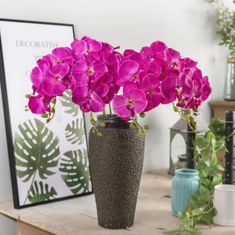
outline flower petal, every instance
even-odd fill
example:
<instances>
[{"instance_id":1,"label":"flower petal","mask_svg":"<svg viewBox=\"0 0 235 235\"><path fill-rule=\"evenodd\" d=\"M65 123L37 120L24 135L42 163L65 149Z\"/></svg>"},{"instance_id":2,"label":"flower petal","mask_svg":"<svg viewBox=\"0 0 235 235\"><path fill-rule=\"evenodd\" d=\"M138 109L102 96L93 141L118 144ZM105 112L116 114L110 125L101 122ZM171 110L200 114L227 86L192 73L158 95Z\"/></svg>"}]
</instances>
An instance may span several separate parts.
<instances>
[{"instance_id":1,"label":"flower petal","mask_svg":"<svg viewBox=\"0 0 235 235\"><path fill-rule=\"evenodd\" d=\"M102 43L93 39L90 38L86 36L85 36L81 39L86 42L88 47L89 52L97 52L101 50L102 48Z\"/></svg>"},{"instance_id":2,"label":"flower petal","mask_svg":"<svg viewBox=\"0 0 235 235\"><path fill-rule=\"evenodd\" d=\"M72 90L72 101L77 104L81 104L81 103L85 102L85 101L87 98L89 94L89 90L87 86L79 86Z\"/></svg>"},{"instance_id":3,"label":"flower petal","mask_svg":"<svg viewBox=\"0 0 235 235\"><path fill-rule=\"evenodd\" d=\"M93 75L95 79L95 81L96 81L105 74L108 70L107 71L107 67L104 63L100 61L95 61L97 62L93 63L92 67L94 71Z\"/></svg>"},{"instance_id":4,"label":"flower petal","mask_svg":"<svg viewBox=\"0 0 235 235\"><path fill-rule=\"evenodd\" d=\"M99 112L103 110L105 106L105 104L99 96L94 92L91 93L93 94L91 94L89 102L90 106L90 110L93 112Z\"/></svg>"},{"instance_id":5,"label":"flower petal","mask_svg":"<svg viewBox=\"0 0 235 235\"><path fill-rule=\"evenodd\" d=\"M123 85L126 81L131 80L131 77L137 73L139 69L139 65L136 61L132 60L128 60L124 61L120 66L119 71L119 83Z\"/></svg>"},{"instance_id":6,"label":"flower petal","mask_svg":"<svg viewBox=\"0 0 235 235\"><path fill-rule=\"evenodd\" d=\"M61 82L53 78L48 78L44 80L41 87L41 91L44 92L42 93L50 97L61 96L65 90L66 89L66 85L65 85Z\"/></svg>"},{"instance_id":7,"label":"flower petal","mask_svg":"<svg viewBox=\"0 0 235 235\"><path fill-rule=\"evenodd\" d=\"M43 97L39 95L37 96L31 96L29 99L28 106L32 113L37 114L42 114L47 112L47 109L44 102L44 97Z\"/></svg>"},{"instance_id":8,"label":"flower petal","mask_svg":"<svg viewBox=\"0 0 235 235\"><path fill-rule=\"evenodd\" d=\"M132 113L127 107L126 104L127 100L124 96L116 95L115 94L113 101L113 108L115 113L120 117L125 120L127 120L131 117Z\"/></svg>"},{"instance_id":9,"label":"flower petal","mask_svg":"<svg viewBox=\"0 0 235 235\"><path fill-rule=\"evenodd\" d=\"M71 65L73 63L73 59L71 51L71 49L66 47L57 47L59 48L55 48L52 52L52 55L55 56L56 60L56 63L66 63Z\"/></svg>"},{"instance_id":10,"label":"flower petal","mask_svg":"<svg viewBox=\"0 0 235 235\"><path fill-rule=\"evenodd\" d=\"M42 83L42 82L44 79L44 77L43 77L41 69L38 67L34 67L32 71L30 77L33 84L36 89L40 89L40 87Z\"/></svg>"},{"instance_id":11,"label":"flower petal","mask_svg":"<svg viewBox=\"0 0 235 235\"><path fill-rule=\"evenodd\" d=\"M160 60L154 59L156 60L151 61L149 65L149 68L150 72L154 73L158 78L162 72L162 66L160 62L158 61Z\"/></svg>"},{"instance_id":12,"label":"flower petal","mask_svg":"<svg viewBox=\"0 0 235 235\"><path fill-rule=\"evenodd\" d=\"M162 102L165 104L172 102L176 99L176 77L174 76L170 77L169 77L163 81L162 80L161 87L161 91L165 98L166 99Z\"/></svg>"},{"instance_id":13,"label":"flower petal","mask_svg":"<svg viewBox=\"0 0 235 235\"><path fill-rule=\"evenodd\" d=\"M146 97L148 98L148 102L147 106L144 111L145 112L149 111L161 104L163 102L164 98L160 92L155 92L157 93L153 93L152 92L151 97Z\"/></svg>"}]
</instances>

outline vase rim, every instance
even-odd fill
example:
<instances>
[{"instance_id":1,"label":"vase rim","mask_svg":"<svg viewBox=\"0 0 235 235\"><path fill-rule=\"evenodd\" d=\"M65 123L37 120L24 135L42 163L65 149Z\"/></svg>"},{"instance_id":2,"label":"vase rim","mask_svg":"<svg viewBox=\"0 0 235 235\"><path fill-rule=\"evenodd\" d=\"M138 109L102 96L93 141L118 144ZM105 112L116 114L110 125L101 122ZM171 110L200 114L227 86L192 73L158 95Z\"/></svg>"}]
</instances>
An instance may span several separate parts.
<instances>
[{"instance_id":1,"label":"vase rim","mask_svg":"<svg viewBox=\"0 0 235 235\"><path fill-rule=\"evenodd\" d=\"M215 186L215 190L219 191L228 192L235 192L235 185L224 184L220 184Z\"/></svg>"},{"instance_id":2,"label":"vase rim","mask_svg":"<svg viewBox=\"0 0 235 235\"><path fill-rule=\"evenodd\" d=\"M97 116L98 120L105 121L112 121L127 122L131 122L132 120L133 119L126 120L122 119L115 114L107 114L103 115L105 114L101 114Z\"/></svg>"},{"instance_id":3,"label":"vase rim","mask_svg":"<svg viewBox=\"0 0 235 235\"><path fill-rule=\"evenodd\" d=\"M175 174L185 176L197 176L199 174L198 170L186 168L180 168L182 169L177 169L175 170Z\"/></svg>"},{"instance_id":4,"label":"vase rim","mask_svg":"<svg viewBox=\"0 0 235 235\"><path fill-rule=\"evenodd\" d=\"M227 62L230 63L235 63L235 55L231 55L227 57Z\"/></svg>"}]
</instances>

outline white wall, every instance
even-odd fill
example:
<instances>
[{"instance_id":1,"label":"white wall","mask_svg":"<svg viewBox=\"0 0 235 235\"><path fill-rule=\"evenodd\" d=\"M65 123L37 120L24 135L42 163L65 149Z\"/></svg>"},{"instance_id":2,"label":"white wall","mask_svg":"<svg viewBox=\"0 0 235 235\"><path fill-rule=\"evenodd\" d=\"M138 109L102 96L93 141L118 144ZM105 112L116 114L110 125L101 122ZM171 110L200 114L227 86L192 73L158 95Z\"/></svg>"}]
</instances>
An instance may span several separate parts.
<instances>
[{"instance_id":1,"label":"white wall","mask_svg":"<svg viewBox=\"0 0 235 235\"><path fill-rule=\"evenodd\" d=\"M0 201L3 201L12 198L11 184L9 166L7 153L8 155L7 148L4 121L3 112L2 101L0 101L0 137L1 135L0 144ZM16 233L16 229L15 222L12 220L1 215L0 216L0 235L15 235ZM1 91L0 94L1 96Z\"/></svg>"},{"instance_id":2,"label":"white wall","mask_svg":"<svg viewBox=\"0 0 235 235\"><path fill-rule=\"evenodd\" d=\"M77 35L89 35L92 37L109 42L115 45L119 45L123 48L132 48L137 49L155 40L163 40L170 46L181 51L184 56L188 56L198 61L201 68L210 78L213 89L213 93L210 99L222 99L223 95L223 87L225 72L225 60L228 52L223 48L218 46L214 28L215 24L214 9L203 0L97 0L25 0L0 0L0 18L6 18L71 23L75 24ZM145 122L151 125L146 142L146 146L145 171L168 167L169 127L173 125L178 118L177 114L173 113L171 106L162 106L147 115ZM7 198L11 195L7 157L6 145L2 112L0 108L0 133L2 137L0 144L0 200ZM13 226L3 228L0 221L1 235L14 235L14 233L8 229ZM206 103L202 108L202 115L207 121L209 118L209 108ZM232 0L225 0L225 2L231 5Z\"/></svg>"}]
</instances>

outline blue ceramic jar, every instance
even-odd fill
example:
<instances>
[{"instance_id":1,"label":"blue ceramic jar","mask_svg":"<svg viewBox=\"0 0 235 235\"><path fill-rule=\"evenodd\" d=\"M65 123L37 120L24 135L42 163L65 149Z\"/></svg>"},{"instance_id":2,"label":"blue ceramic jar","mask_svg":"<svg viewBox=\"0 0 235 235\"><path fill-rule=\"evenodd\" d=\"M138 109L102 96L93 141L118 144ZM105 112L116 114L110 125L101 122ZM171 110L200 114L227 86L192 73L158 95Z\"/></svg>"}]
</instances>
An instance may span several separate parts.
<instances>
[{"instance_id":1,"label":"blue ceramic jar","mask_svg":"<svg viewBox=\"0 0 235 235\"><path fill-rule=\"evenodd\" d=\"M172 182L172 199L171 203L172 211L174 215L178 215L178 212L184 213L186 208L187 208L189 202L192 194L198 192L200 183L199 180L199 172L196 170L192 169L182 168L183 169L179 169L175 170L175 175Z\"/></svg>"}]
</instances>

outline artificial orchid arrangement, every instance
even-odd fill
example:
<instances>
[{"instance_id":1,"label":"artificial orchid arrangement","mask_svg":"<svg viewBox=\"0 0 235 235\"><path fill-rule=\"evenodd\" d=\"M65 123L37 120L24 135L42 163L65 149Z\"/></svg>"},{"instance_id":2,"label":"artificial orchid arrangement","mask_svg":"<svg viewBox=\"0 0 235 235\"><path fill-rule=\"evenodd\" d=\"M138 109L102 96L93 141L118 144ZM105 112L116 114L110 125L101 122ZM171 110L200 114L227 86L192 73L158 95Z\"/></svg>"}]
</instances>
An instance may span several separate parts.
<instances>
[{"instance_id":1,"label":"artificial orchid arrangement","mask_svg":"<svg viewBox=\"0 0 235 235\"><path fill-rule=\"evenodd\" d=\"M183 58L178 51L168 47L165 43L158 41L153 42L150 46L145 46L139 51L135 51L130 49L126 50L122 53L118 52L119 47L115 47L105 42L101 42L86 36L80 39L76 39L72 42L71 47L65 47L55 48L51 54L46 55L37 61L37 66L32 69L31 76L33 94L29 95L28 107L34 114L40 114L50 120L53 116L55 112L55 103L57 97L62 96L66 90L70 90L72 95L72 101L79 106L82 111L94 113L104 111L107 104L111 114L113 109L114 113L122 119L127 120L131 118L136 119L138 115L142 116L147 112L162 104L174 103L175 110L191 110L195 111L201 103L207 99L211 92L211 88L207 76L203 76L201 70L197 67L197 63L189 58Z\"/></svg>"}]
</instances>

